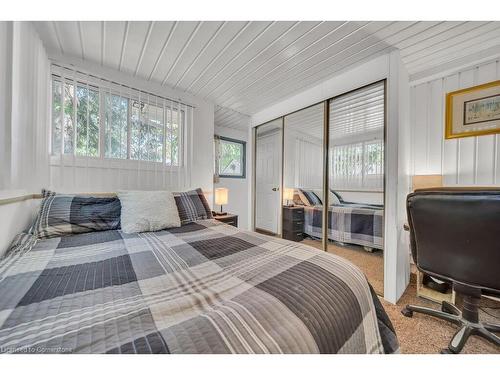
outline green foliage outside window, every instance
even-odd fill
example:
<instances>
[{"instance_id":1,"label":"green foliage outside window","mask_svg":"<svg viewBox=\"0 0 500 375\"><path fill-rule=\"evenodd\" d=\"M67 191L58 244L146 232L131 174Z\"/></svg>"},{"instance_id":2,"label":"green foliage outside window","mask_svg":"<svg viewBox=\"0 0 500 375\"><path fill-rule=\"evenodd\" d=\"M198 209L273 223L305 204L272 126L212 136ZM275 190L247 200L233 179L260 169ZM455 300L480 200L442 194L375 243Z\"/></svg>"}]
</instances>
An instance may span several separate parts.
<instances>
[{"instance_id":1,"label":"green foliage outside window","mask_svg":"<svg viewBox=\"0 0 500 375\"><path fill-rule=\"evenodd\" d=\"M106 131L105 146L105 156L109 158L116 158L127 159L128 128L128 107L129 99L116 95L106 94L105 99L105 127Z\"/></svg>"},{"instance_id":2,"label":"green foliage outside window","mask_svg":"<svg viewBox=\"0 0 500 375\"><path fill-rule=\"evenodd\" d=\"M76 94L77 114L76 112L77 122L76 154L83 156L91 156L96 157L99 153L99 92L95 90L85 87L77 86Z\"/></svg>"},{"instance_id":3,"label":"green foliage outside window","mask_svg":"<svg viewBox=\"0 0 500 375\"><path fill-rule=\"evenodd\" d=\"M219 143L219 160L218 165L219 169L218 172L220 177L238 177L245 178L245 143L241 141L227 139L221 137Z\"/></svg>"},{"instance_id":4,"label":"green foliage outside window","mask_svg":"<svg viewBox=\"0 0 500 375\"><path fill-rule=\"evenodd\" d=\"M184 124L184 112L174 109L130 99L110 93L105 93L91 86L77 84L76 91L73 82L62 82L58 79L54 79L52 87L52 152L97 157L100 153L100 111L103 115L104 137L104 156L108 158L130 159L147 161L162 162L169 166L179 166L182 161L180 157L181 124ZM165 159L162 158L165 150ZM101 103L104 108L100 109Z\"/></svg>"}]
</instances>

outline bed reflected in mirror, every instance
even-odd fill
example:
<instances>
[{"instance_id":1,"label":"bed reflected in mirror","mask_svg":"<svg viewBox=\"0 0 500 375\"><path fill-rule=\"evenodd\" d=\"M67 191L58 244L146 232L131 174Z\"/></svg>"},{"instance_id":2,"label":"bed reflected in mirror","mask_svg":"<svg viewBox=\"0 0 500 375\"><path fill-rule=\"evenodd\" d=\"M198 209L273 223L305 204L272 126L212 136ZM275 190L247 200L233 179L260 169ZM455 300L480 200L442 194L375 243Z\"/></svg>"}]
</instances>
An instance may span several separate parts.
<instances>
[{"instance_id":1,"label":"bed reflected in mirror","mask_svg":"<svg viewBox=\"0 0 500 375\"><path fill-rule=\"evenodd\" d=\"M385 115L385 82L382 81L350 92L330 100L329 145L329 187L330 191L328 235L329 239L328 251L346 258L358 266L365 274L377 293L383 296L384 286L384 169Z\"/></svg>"}]
</instances>

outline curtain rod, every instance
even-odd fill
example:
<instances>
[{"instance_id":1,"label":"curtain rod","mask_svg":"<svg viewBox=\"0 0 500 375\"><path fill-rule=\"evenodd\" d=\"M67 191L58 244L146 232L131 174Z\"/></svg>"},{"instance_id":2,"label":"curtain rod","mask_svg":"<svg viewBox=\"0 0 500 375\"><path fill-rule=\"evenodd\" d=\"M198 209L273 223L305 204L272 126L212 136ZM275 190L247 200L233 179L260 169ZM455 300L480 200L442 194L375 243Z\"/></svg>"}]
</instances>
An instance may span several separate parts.
<instances>
[{"instance_id":1,"label":"curtain rod","mask_svg":"<svg viewBox=\"0 0 500 375\"><path fill-rule=\"evenodd\" d=\"M66 66L58 64L59 63L52 62L51 65L63 69L65 69L72 72L81 74L103 81L116 85L124 87L128 89L138 91L150 95L179 104L181 104L194 109L197 108L193 105L184 103L178 100L173 99L166 97L140 89L129 86L125 84L114 81L88 73L75 69L70 68Z\"/></svg>"}]
</instances>

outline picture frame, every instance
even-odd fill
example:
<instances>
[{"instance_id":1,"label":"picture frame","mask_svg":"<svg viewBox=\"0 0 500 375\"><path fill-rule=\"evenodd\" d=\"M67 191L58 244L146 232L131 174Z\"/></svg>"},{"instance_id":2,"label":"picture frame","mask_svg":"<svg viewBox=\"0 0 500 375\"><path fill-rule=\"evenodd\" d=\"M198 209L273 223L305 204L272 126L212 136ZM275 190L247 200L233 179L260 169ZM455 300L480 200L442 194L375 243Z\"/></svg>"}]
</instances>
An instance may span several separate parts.
<instances>
[{"instance_id":1,"label":"picture frame","mask_svg":"<svg viewBox=\"0 0 500 375\"><path fill-rule=\"evenodd\" d=\"M450 139L491 134L500 133L500 80L488 83L451 92L446 94L445 139Z\"/></svg>"}]
</instances>

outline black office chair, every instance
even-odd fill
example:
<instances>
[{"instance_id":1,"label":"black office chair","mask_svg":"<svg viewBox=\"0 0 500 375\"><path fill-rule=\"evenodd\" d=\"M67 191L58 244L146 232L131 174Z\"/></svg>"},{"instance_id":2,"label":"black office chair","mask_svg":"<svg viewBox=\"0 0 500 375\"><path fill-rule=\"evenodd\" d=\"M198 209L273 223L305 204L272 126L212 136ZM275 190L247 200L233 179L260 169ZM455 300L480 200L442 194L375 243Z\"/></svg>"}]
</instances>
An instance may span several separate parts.
<instances>
[{"instance_id":1,"label":"black office chair","mask_svg":"<svg viewBox=\"0 0 500 375\"><path fill-rule=\"evenodd\" d=\"M456 293L463 297L463 304L461 312L455 305L442 301L441 311L424 307L408 305L402 310L403 315L410 317L416 312L426 314L456 324L460 327L449 344L448 349L443 349L442 353L460 353L470 335L478 335L495 344L500 346L500 338L492 332L500 332L500 325L478 322L478 306L482 295L500 296L500 189L476 188L437 188L417 190L407 196L407 211L412 255L417 268L425 274L451 283Z\"/></svg>"}]
</instances>

